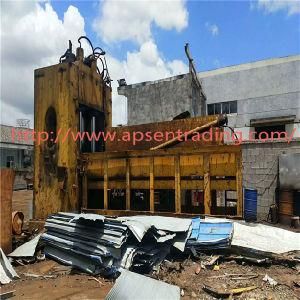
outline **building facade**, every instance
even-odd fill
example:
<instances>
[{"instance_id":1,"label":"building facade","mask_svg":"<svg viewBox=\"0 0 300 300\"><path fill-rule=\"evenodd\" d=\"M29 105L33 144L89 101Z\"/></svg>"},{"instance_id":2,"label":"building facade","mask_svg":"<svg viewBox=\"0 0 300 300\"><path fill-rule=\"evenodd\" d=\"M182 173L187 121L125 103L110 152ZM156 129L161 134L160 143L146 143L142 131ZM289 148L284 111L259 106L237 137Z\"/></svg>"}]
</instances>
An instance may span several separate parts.
<instances>
[{"instance_id":1,"label":"building facade","mask_svg":"<svg viewBox=\"0 0 300 300\"><path fill-rule=\"evenodd\" d=\"M257 212L258 219L266 219L271 204L275 203L276 195L276 188L280 187L279 176L279 157L286 153L300 153L300 55L271 59L238 65L205 72L198 73L207 102L207 114L227 113L229 121L229 126L233 128L237 137L242 140L243 162L243 186L247 188L256 189L258 193ZM181 93L187 81L188 74L156 81L126 86L119 88L119 93L127 97L128 121L129 125L159 121L170 120L176 115L186 110L190 111L192 116L197 115L197 111L186 93ZM233 143L232 137L224 139L228 143ZM277 132L277 136L270 140L272 132ZM168 82L168 88L164 89L164 82ZM174 100L166 100L165 94ZM278 135L286 139L277 139ZM299 165L294 167L300 169ZM156 95L154 97L146 95Z\"/></svg>"},{"instance_id":2,"label":"building facade","mask_svg":"<svg viewBox=\"0 0 300 300\"><path fill-rule=\"evenodd\" d=\"M128 116L127 125L133 125L162 121L171 120L178 115L186 111L192 116L206 115L206 100L199 83L194 80L192 74L188 74L180 75L165 79L156 81L139 83L131 85L121 86L118 89L118 93L127 97L127 110Z\"/></svg>"},{"instance_id":3,"label":"building facade","mask_svg":"<svg viewBox=\"0 0 300 300\"><path fill-rule=\"evenodd\" d=\"M30 130L26 128L15 127L4 125L0 125L0 162L1 168L13 168L15 171L15 178L14 189L22 189L28 187L28 182L32 181L33 163L33 140L25 138L24 139L23 132Z\"/></svg>"}]
</instances>

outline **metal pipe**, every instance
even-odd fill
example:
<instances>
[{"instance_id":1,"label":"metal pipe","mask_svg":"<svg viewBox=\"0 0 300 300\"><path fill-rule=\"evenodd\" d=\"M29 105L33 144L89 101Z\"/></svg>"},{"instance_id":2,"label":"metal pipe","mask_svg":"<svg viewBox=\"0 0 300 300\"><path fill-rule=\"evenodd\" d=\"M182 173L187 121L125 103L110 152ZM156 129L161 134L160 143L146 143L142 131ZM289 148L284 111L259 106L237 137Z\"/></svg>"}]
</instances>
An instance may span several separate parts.
<instances>
[{"instance_id":1,"label":"metal pipe","mask_svg":"<svg viewBox=\"0 0 300 300\"><path fill-rule=\"evenodd\" d=\"M217 119L201 126L195 128L189 131L184 133L179 136L172 139L150 149L151 150L156 150L166 148L178 143L182 142L181 138L188 138L192 136L194 134L198 132L202 132L205 131L211 127L218 127L228 123L228 119L226 115L219 115Z\"/></svg>"}]
</instances>

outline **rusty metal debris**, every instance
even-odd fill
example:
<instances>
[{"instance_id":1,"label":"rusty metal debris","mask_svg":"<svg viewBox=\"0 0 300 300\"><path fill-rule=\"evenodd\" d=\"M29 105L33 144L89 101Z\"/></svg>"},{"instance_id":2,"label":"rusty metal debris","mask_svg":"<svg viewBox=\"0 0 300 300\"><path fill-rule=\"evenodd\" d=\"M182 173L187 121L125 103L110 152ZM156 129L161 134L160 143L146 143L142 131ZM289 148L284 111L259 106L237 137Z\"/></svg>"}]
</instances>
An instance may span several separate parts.
<instances>
[{"instance_id":1,"label":"rusty metal debris","mask_svg":"<svg viewBox=\"0 0 300 300\"><path fill-rule=\"evenodd\" d=\"M13 213L12 211L12 230L13 234L18 235L19 235L23 232L22 231L24 220L24 214L22 212L18 211L14 211Z\"/></svg>"},{"instance_id":2,"label":"rusty metal debris","mask_svg":"<svg viewBox=\"0 0 300 300\"><path fill-rule=\"evenodd\" d=\"M204 287L203 285L203 290L217 298L227 298L231 296L240 294L244 292L248 292L253 290L257 288L257 286L250 286L241 288L237 288L229 290L222 290L211 287L207 285L205 285Z\"/></svg>"}]
</instances>

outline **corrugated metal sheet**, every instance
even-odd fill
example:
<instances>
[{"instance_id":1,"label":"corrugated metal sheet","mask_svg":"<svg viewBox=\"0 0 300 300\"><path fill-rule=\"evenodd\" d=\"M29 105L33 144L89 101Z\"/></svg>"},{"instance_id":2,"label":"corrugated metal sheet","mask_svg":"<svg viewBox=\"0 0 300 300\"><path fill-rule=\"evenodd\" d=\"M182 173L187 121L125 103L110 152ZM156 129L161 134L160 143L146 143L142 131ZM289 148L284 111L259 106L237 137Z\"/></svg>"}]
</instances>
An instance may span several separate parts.
<instances>
[{"instance_id":1,"label":"corrugated metal sheet","mask_svg":"<svg viewBox=\"0 0 300 300\"><path fill-rule=\"evenodd\" d=\"M23 244L14 250L12 253L8 254L9 257L33 257L35 253L36 248L41 236L41 234L39 234L29 241Z\"/></svg>"},{"instance_id":2,"label":"corrugated metal sheet","mask_svg":"<svg viewBox=\"0 0 300 300\"><path fill-rule=\"evenodd\" d=\"M105 299L108 300L147 300L180 300L180 288L177 286L171 285L161 281L135 273L125 270L123 270L119 278L117 279L115 284L108 294Z\"/></svg>"},{"instance_id":3,"label":"corrugated metal sheet","mask_svg":"<svg viewBox=\"0 0 300 300\"><path fill-rule=\"evenodd\" d=\"M5 255L1 248L0 249L0 280L1 284L6 284L10 282L14 279L19 278L18 274L16 273L11 264Z\"/></svg>"},{"instance_id":4,"label":"corrugated metal sheet","mask_svg":"<svg viewBox=\"0 0 300 300\"><path fill-rule=\"evenodd\" d=\"M188 231L191 225L191 219L177 218L172 217L154 216L133 216L129 217L121 217L117 220L123 220L129 227L133 232L138 239L138 240L142 240L142 239L145 234L151 227L155 227L158 233L162 233L163 236L167 234L163 232L169 232L173 233L186 232Z\"/></svg>"},{"instance_id":5,"label":"corrugated metal sheet","mask_svg":"<svg viewBox=\"0 0 300 300\"><path fill-rule=\"evenodd\" d=\"M193 218L192 221L192 231L190 236L187 242L187 247L193 247L199 249L211 249L226 248L230 246L230 244L233 232L233 224L230 222L217 222L206 220L202 220L199 218Z\"/></svg>"},{"instance_id":6,"label":"corrugated metal sheet","mask_svg":"<svg viewBox=\"0 0 300 300\"><path fill-rule=\"evenodd\" d=\"M245 249L249 252L259 253L266 254L270 253L281 254L292 251L300 251L300 233L293 232L272 226L262 224L241 222L234 222L234 233L232 241L232 245L241 249Z\"/></svg>"},{"instance_id":7,"label":"corrugated metal sheet","mask_svg":"<svg viewBox=\"0 0 300 300\"><path fill-rule=\"evenodd\" d=\"M46 255L66 264L70 265L92 274L107 273L111 274L116 272L120 266L126 268L139 272L149 272L159 264L166 256L170 252L170 248L174 246L183 251L189 234L189 229L191 225L191 219L184 219L164 217L135 217L113 218L98 215L86 214L58 213L48 217L45 224L47 232L43 234L42 239L46 244L45 251Z\"/></svg>"}]
</instances>

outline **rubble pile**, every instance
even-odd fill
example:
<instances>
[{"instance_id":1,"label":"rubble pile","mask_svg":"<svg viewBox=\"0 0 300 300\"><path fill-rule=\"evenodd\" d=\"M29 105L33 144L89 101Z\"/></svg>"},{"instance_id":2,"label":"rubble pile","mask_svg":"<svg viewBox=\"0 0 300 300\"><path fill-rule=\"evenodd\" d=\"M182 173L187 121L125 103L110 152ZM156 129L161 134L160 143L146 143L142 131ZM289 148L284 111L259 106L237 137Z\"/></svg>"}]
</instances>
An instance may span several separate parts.
<instances>
[{"instance_id":1,"label":"rubble pile","mask_svg":"<svg viewBox=\"0 0 300 300\"><path fill-rule=\"evenodd\" d=\"M186 241L189 235L189 231L191 224L191 220L187 219L182 219L158 217L132 217L112 218L99 215L87 214L57 213L48 217L45 224L46 232L41 236L45 244L45 255L65 264L70 265L91 274L100 274L108 276L113 275L121 268L130 269L142 273L149 272L163 260L170 251L171 247L176 247L182 251L184 251Z\"/></svg>"}]
</instances>

